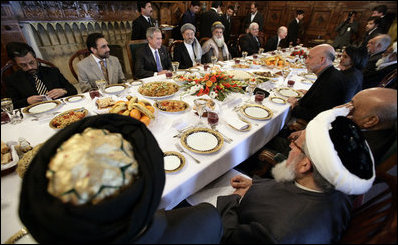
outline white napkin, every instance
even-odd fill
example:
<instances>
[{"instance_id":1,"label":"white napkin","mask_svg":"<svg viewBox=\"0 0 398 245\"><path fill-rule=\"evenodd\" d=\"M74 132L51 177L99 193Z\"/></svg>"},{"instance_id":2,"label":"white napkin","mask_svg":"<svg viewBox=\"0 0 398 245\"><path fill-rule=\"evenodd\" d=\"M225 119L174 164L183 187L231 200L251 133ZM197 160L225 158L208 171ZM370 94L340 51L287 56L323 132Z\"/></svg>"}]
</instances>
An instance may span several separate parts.
<instances>
[{"instance_id":1,"label":"white napkin","mask_svg":"<svg viewBox=\"0 0 398 245\"><path fill-rule=\"evenodd\" d=\"M226 120L228 124L229 124L235 128L240 130L244 130L248 128L249 126L250 125L246 123L239 119L235 117L228 117Z\"/></svg>"},{"instance_id":2,"label":"white napkin","mask_svg":"<svg viewBox=\"0 0 398 245\"><path fill-rule=\"evenodd\" d=\"M232 97L232 94L229 99L228 96L223 102L223 106L228 106L226 107L232 108L242 103L242 98L238 97Z\"/></svg>"}]
</instances>

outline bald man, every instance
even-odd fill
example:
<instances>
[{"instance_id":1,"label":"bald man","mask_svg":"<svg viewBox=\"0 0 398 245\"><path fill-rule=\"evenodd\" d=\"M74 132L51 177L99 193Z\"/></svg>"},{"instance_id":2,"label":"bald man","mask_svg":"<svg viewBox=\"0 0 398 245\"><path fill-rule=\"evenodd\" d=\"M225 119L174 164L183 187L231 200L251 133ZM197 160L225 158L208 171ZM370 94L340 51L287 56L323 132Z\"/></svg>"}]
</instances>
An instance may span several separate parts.
<instances>
[{"instance_id":1,"label":"bald man","mask_svg":"<svg viewBox=\"0 0 398 245\"><path fill-rule=\"evenodd\" d=\"M284 26L280 26L277 31L277 35L270 37L267 42L265 46L265 52L272 51L277 49L277 47L282 46L281 43L281 41L285 39L288 33L288 29Z\"/></svg>"},{"instance_id":2,"label":"bald man","mask_svg":"<svg viewBox=\"0 0 398 245\"><path fill-rule=\"evenodd\" d=\"M249 26L249 32L240 39L240 43L241 49L242 51L246 51L248 54L249 55L253 55L251 54L257 53L261 45L258 38L259 30L259 26L256 22L252 22Z\"/></svg>"},{"instance_id":3,"label":"bald man","mask_svg":"<svg viewBox=\"0 0 398 245\"><path fill-rule=\"evenodd\" d=\"M389 35L383 34L370 39L367 45L367 49L369 56L368 61L363 73L364 73L364 77L368 75L368 73L374 72L376 69L376 64L378 60L382 57L383 51L384 53L389 46L391 42L391 38Z\"/></svg>"},{"instance_id":4,"label":"bald man","mask_svg":"<svg viewBox=\"0 0 398 245\"><path fill-rule=\"evenodd\" d=\"M353 120L363 131L365 137L372 151L376 164L378 164L381 158L389 147L390 147L396 138L395 125L397 118L397 92L395 89L385 88L370 88L361 91L354 96L351 101L345 105L351 109L350 113L347 117Z\"/></svg>"},{"instance_id":5,"label":"bald man","mask_svg":"<svg viewBox=\"0 0 398 245\"><path fill-rule=\"evenodd\" d=\"M321 112L345 103L351 99L348 95L348 89L345 85L346 82L345 77L342 72L333 67L333 61L335 58L335 50L330 44L321 44L310 49L308 56L305 62L308 71L316 74L317 79L311 87L300 100L294 97L288 98L288 102L291 104L292 110L292 116L299 119L303 119L304 121L308 122Z\"/></svg>"}]
</instances>

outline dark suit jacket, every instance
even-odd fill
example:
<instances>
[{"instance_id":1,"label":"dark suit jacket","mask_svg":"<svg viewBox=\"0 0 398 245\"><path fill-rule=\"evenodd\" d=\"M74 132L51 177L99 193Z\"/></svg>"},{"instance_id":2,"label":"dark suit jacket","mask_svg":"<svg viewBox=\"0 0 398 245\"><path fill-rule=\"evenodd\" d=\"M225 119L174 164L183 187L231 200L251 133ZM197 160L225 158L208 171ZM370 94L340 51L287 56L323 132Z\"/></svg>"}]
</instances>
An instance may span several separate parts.
<instances>
[{"instance_id":1,"label":"dark suit jacket","mask_svg":"<svg viewBox=\"0 0 398 245\"><path fill-rule=\"evenodd\" d=\"M251 13L250 13L245 17L244 22L244 28L247 29L252 22L255 22L259 24L259 31L262 31L263 29L264 18L262 14L258 11L254 18L253 17L253 21L251 21Z\"/></svg>"},{"instance_id":2,"label":"dark suit jacket","mask_svg":"<svg viewBox=\"0 0 398 245\"><path fill-rule=\"evenodd\" d=\"M137 50L136 58L137 58L135 65L135 70L134 77L138 79L143 78L149 77L154 75L154 72L157 72L157 69L156 62L153 55L151 50L148 44L141 48L142 49ZM163 70L171 70L172 66L171 64L171 60L166 47L162 45L158 52L159 52L159 54L162 65Z\"/></svg>"},{"instance_id":3,"label":"dark suit jacket","mask_svg":"<svg viewBox=\"0 0 398 245\"><path fill-rule=\"evenodd\" d=\"M278 40L278 36L276 35L271 37L267 40L264 50L265 52L272 51L277 49ZM282 41L282 39L280 43L281 45Z\"/></svg>"},{"instance_id":4,"label":"dark suit jacket","mask_svg":"<svg viewBox=\"0 0 398 245\"><path fill-rule=\"evenodd\" d=\"M386 76L395 69L397 69L397 64L392 64L380 70L375 70L371 72L368 72L364 73L364 75L362 87L364 89L375 87L377 87L379 84L383 79Z\"/></svg>"},{"instance_id":5,"label":"dark suit jacket","mask_svg":"<svg viewBox=\"0 0 398 245\"><path fill-rule=\"evenodd\" d=\"M206 244L217 244L220 242L223 231L223 229L220 216L216 208L207 203L203 203L190 207L178 208L166 211L163 209L156 212L150 225L143 235L133 242L139 244L185 244L189 243Z\"/></svg>"},{"instance_id":6,"label":"dark suit jacket","mask_svg":"<svg viewBox=\"0 0 398 245\"><path fill-rule=\"evenodd\" d=\"M189 23L193 24L196 28L196 15L191 13L189 9L182 15L182 16L177 26L173 29L172 34L173 32L173 38L176 40L183 40L183 38L181 32L181 28L184 24Z\"/></svg>"},{"instance_id":7,"label":"dark suit jacket","mask_svg":"<svg viewBox=\"0 0 398 245\"><path fill-rule=\"evenodd\" d=\"M375 72L376 68L376 64L378 60L382 57L382 54L384 51L377 53L369 57L367 62L366 66L363 71L365 77L371 73Z\"/></svg>"},{"instance_id":8,"label":"dark suit jacket","mask_svg":"<svg viewBox=\"0 0 398 245\"><path fill-rule=\"evenodd\" d=\"M185 69L189 68L193 66L193 63L189 55L187 48L186 48L184 43L182 42L183 43L178 43L174 49L174 54L173 61L178 61L179 63L179 69Z\"/></svg>"},{"instance_id":9,"label":"dark suit jacket","mask_svg":"<svg viewBox=\"0 0 398 245\"><path fill-rule=\"evenodd\" d=\"M210 10L204 13L200 16L200 29L199 27L200 34L200 38L199 40L204 37L212 37L211 28L212 24L217 21L221 21L221 17L220 16L214 9L210 9Z\"/></svg>"},{"instance_id":10,"label":"dark suit jacket","mask_svg":"<svg viewBox=\"0 0 398 245\"><path fill-rule=\"evenodd\" d=\"M151 18L152 26L146 19L146 18L141 15L136 19L135 19L133 23L131 40L135 40L146 39L146 30L150 27L156 26L155 25L155 19Z\"/></svg>"},{"instance_id":11,"label":"dark suit jacket","mask_svg":"<svg viewBox=\"0 0 398 245\"><path fill-rule=\"evenodd\" d=\"M225 43L229 43L228 42L230 36L231 30L231 16L228 22L227 15L228 14L223 14L222 17L222 22L225 27L225 29L223 33L224 37Z\"/></svg>"},{"instance_id":12,"label":"dark suit jacket","mask_svg":"<svg viewBox=\"0 0 398 245\"><path fill-rule=\"evenodd\" d=\"M378 28L377 28L370 34L370 36L368 32L366 32L363 40L361 44L361 47L366 48L367 46L368 41L376 36L381 33L381 30Z\"/></svg>"},{"instance_id":13,"label":"dark suit jacket","mask_svg":"<svg viewBox=\"0 0 398 245\"><path fill-rule=\"evenodd\" d=\"M259 41L257 42L255 38L252 34L249 33L245 35L240 39L240 46L242 51L247 51L249 56L255 53L258 53L259 47L260 49L260 45Z\"/></svg>"},{"instance_id":14,"label":"dark suit jacket","mask_svg":"<svg viewBox=\"0 0 398 245\"><path fill-rule=\"evenodd\" d=\"M6 93L12 100L15 108L19 108L28 106L27 98L34 95L38 95L33 76L21 70L20 70L7 77L5 82L6 86ZM61 88L66 90L67 92L66 96L77 94L76 88L70 83L66 79L61 73L58 68L39 66L38 75L40 79L45 85L49 91L56 88Z\"/></svg>"},{"instance_id":15,"label":"dark suit jacket","mask_svg":"<svg viewBox=\"0 0 398 245\"><path fill-rule=\"evenodd\" d=\"M336 69L332 65L324 70L304 96L299 100L299 104L293 108L292 112L292 116L306 120L308 122L321 112L332 108L338 105L346 103L345 99L347 98L347 88L345 84L346 82L345 78L342 72Z\"/></svg>"},{"instance_id":16,"label":"dark suit jacket","mask_svg":"<svg viewBox=\"0 0 398 245\"><path fill-rule=\"evenodd\" d=\"M358 68L350 67L352 68L342 71L342 72L346 78L346 83L345 83L347 94L345 101L351 101L352 97L357 93L362 90L363 76L363 75L362 71L357 69Z\"/></svg>"},{"instance_id":17,"label":"dark suit jacket","mask_svg":"<svg viewBox=\"0 0 398 245\"><path fill-rule=\"evenodd\" d=\"M293 42L293 46L297 45L297 38L299 37L299 33L300 25L301 24L297 23L296 19L294 19L289 23L288 27L287 44L289 45L290 42Z\"/></svg>"}]
</instances>

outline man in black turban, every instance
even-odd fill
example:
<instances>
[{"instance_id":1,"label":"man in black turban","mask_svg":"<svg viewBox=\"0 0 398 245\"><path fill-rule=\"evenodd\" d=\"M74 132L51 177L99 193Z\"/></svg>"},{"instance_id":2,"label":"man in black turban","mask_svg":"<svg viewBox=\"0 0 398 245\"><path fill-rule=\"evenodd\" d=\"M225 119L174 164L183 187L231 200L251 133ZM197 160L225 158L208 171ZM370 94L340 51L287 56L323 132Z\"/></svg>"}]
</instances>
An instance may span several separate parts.
<instances>
[{"instance_id":1,"label":"man in black turban","mask_svg":"<svg viewBox=\"0 0 398 245\"><path fill-rule=\"evenodd\" d=\"M200 204L196 206L176 209L168 211L163 210L157 210L163 191L165 179L163 154L154 137L144 124L131 118L114 114L108 114L85 118L75 123L58 132L45 143L33 160L24 176L20 198L19 215L21 220L36 241L40 243L102 242L107 243L219 243L222 233L222 227L219 214L215 208L209 204ZM61 145L75 134L82 133L86 128L105 129L112 133L118 133L133 146L134 156L139 166L139 173L134 182L123 189L116 195L105 199L96 204L88 203L77 205L65 203L47 191L49 181L46 176L49 163Z\"/></svg>"}]
</instances>

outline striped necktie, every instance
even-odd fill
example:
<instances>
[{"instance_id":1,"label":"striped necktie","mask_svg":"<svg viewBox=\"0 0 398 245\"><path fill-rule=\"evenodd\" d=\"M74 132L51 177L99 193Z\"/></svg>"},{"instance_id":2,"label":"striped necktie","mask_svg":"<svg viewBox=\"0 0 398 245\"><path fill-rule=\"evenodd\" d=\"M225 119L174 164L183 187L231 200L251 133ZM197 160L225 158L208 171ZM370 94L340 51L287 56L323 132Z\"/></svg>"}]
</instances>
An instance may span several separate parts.
<instances>
[{"instance_id":1,"label":"striped necktie","mask_svg":"<svg viewBox=\"0 0 398 245\"><path fill-rule=\"evenodd\" d=\"M109 81L108 74L108 72L104 64L104 60L100 60L102 61L99 61L101 68L102 71L104 75L105 80L108 81Z\"/></svg>"},{"instance_id":2,"label":"striped necktie","mask_svg":"<svg viewBox=\"0 0 398 245\"><path fill-rule=\"evenodd\" d=\"M37 75L33 75L35 82L36 88L39 95L44 95L48 92L47 88L44 84L38 77Z\"/></svg>"}]
</instances>

